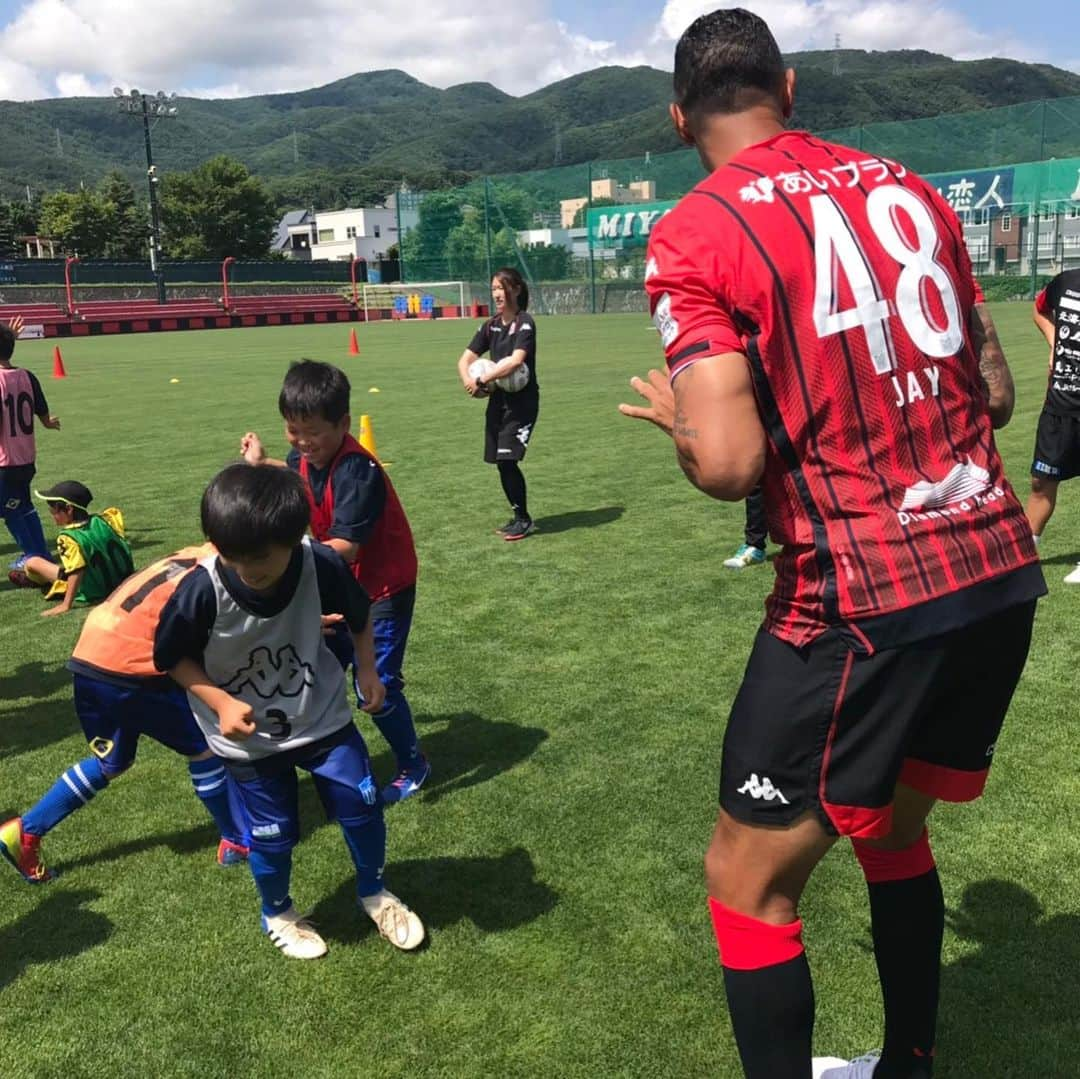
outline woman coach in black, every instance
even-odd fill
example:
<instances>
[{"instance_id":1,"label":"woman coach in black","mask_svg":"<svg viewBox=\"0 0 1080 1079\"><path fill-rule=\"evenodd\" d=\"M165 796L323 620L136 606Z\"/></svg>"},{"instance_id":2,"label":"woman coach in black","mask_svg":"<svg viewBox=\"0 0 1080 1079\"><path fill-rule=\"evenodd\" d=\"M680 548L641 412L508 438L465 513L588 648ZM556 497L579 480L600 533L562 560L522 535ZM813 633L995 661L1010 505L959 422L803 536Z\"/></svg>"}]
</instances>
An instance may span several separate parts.
<instances>
[{"instance_id":1,"label":"woman coach in black","mask_svg":"<svg viewBox=\"0 0 1080 1079\"><path fill-rule=\"evenodd\" d=\"M472 397L489 396L485 422L485 461L497 465L503 489L512 508L513 518L497 531L508 541L521 540L533 532L534 525L527 508L526 482L519 463L523 459L538 416L539 394L536 376L536 331L534 319L527 313L528 287L519 272L512 268L502 268L495 272L491 285L495 316L482 325L458 361L458 370L466 392ZM523 387L513 392L496 385L496 380L506 380L522 366L529 375ZM470 366L488 351L495 367L477 379L468 374Z\"/></svg>"}]
</instances>

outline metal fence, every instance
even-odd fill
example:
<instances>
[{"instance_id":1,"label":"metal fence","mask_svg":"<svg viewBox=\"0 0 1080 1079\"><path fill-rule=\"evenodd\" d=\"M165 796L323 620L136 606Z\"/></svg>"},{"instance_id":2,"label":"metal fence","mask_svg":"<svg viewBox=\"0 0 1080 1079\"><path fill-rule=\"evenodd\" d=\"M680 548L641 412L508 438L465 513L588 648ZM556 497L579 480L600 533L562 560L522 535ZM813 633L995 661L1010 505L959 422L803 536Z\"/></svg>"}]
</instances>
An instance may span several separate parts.
<instances>
[{"instance_id":1,"label":"metal fence","mask_svg":"<svg viewBox=\"0 0 1080 1079\"><path fill-rule=\"evenodd\" d=\"M399 230L403 281L466 280L476 298L485 297L494 268L515 265L528 280L536 309L543 313L623 311L644 309L643 281L648 234L656 220L704 176L696 151L686 150L482 178L459 188L429 192L403 192L399 197ZM989 294L1028 296L1043 278L1080 262L1080 96L903 122L873 124L822 132L822 136L901 163L929 178L961 215L977 272L987 278L1011 278L990 284Z\"/></svg>"}]
</instances>

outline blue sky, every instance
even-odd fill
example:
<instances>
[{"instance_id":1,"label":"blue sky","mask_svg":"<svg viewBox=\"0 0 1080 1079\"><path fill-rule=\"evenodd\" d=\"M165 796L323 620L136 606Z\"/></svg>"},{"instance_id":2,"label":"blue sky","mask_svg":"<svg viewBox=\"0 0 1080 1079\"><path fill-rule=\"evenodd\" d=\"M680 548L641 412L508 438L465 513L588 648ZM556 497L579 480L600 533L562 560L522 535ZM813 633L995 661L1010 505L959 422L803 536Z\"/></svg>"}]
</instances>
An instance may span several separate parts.
<instances>
[{"instance_id":1,"label":"blue sky","mask_svg":"<svg viewBox=\"0 0 1080 1079\"><path fill-rule=\"evenodd\" d=\"M362 70L395 66L437 87L472 80L490 81L511 93L522 94L585 69L612 63L670 67L674 41L693 18L715 6L708 0L514 0L502 8L447 0L273 0L0 0L4 51L0 58L0 100L108 93L113 85L209 96L230 96L307 88ZM784 51L830 47L837 31L845 47L929 49L959 58L995 55L1045 61L1080 72L1080 35L1038 33L1041 26L1061 25L1060 12L1077 0L910 0L742 0L769 21Z\"/></svg>"}]
</instances>

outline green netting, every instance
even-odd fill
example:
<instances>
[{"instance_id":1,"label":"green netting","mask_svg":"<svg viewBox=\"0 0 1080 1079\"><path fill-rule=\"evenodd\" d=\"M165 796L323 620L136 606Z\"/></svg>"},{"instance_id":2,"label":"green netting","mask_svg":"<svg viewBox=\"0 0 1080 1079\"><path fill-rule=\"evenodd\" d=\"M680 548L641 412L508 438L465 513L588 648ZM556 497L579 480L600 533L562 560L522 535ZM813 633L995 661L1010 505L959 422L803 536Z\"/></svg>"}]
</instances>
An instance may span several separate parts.
<instances>
[{"instance_id":1,"label":"green netting","mask_svg":"<svg viewBox=\"0 0 1080 1079\"><path fill-rule=\"evenodd\" d=\"M649 230L663 211L700 181L704 174L696 151L686 150L487 177L458 188L415 194L401 221L401 269L403 281L460 280L468 283L466 299L486 300L492 271L507 264L517 267L529 281L535 309L545 312L642 309L646 243ZM1000 287L1029 294L1041 277L1080 262L1080 101L1079 96L903 122L878 123L820 132L824 137L894 160L931 178L969 223L968 240L979 273L1014 279ZM1002 218L1012 219L1014 232L1001 233Z\"/></svg>"}]
</instances>

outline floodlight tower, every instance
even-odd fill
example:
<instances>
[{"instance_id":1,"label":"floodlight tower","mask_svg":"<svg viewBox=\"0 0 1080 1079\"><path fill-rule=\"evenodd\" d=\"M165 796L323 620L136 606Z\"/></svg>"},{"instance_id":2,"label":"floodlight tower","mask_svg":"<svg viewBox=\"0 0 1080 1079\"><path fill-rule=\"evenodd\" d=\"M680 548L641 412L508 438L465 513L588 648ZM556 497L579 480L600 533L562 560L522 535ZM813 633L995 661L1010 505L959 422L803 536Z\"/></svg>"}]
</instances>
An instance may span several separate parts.
<instances>
[{"instance_id":1,"label":"floodlight tower","mask_svg":"<svg viewBox=\"0 0 1080 1079\"><path fill-rule=\"evenodd\" d=\"M161 260L160 218L157 194L158 175L153 160L150 121L152 115L156 119L171 118L177 116L176 94L166 95L162 90L152 97L133 88L126 96L121 88L115 87L113 93L120 111L142 117L146 155L151 217L149 242L151 269L155 280L158 302L164 304L166 300L164 272Z\"/></svg>"}]
</instances>

